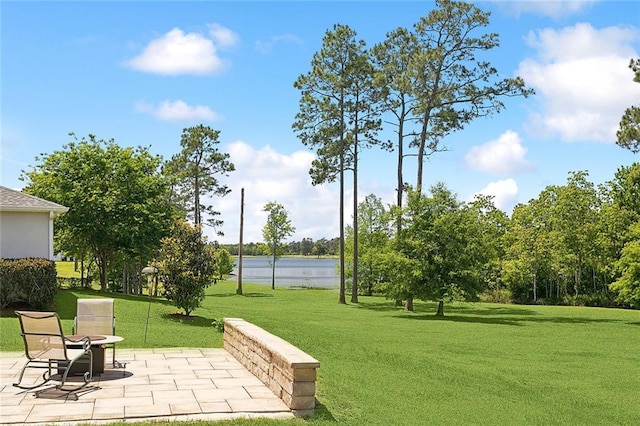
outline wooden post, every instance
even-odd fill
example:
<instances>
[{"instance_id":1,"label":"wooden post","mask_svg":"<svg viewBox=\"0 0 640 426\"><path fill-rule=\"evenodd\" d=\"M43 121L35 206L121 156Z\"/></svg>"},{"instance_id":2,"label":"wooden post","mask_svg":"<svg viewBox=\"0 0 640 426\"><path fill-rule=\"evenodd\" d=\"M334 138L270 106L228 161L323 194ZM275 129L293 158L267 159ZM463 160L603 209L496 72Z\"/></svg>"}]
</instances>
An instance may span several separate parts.
<instances>
[{"instance_id":1,"label":"wooden post","mask_svg":"<svg viewBox=\"0 0 640 426\"><path fill-rule=\"evenodd\" d=\"M241 191L240 221L239 241L238 252L238 278L237 285L236 294L241 295L243 294L242 287L242 267L243 245L243 236L244 214L244 188L242 188Z\"/></svg>"}]
</instances>

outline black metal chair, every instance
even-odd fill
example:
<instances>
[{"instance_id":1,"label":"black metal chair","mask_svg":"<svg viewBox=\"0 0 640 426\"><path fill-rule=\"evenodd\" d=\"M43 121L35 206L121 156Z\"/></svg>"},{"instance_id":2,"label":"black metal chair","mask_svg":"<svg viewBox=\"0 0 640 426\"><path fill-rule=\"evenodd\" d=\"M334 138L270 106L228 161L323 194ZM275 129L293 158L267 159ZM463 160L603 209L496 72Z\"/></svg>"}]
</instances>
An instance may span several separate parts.
<instances>
[{"instance_id":1,"label":"black metal chair","mask_svg":"<svg viewBox=\"0 0 640 426\"><path fill-rule=\"evenodd\" d=\"M71 340L64 336L58 315L54 312L16 311L20 324L25 347L25 353L27 360L20 373L18 382L13 385L22 389L34 389L42 386L53 380L59 382L54 388L71 392L82 388L88 384L92 378L93 356L90 349L92 341L87 337L77 340ZM86 372L82 373L82 384L69 388L64 386L73 365L80 366L80 364L86 364ZM24 373L29 368L46 369L42 376L43 381L32 385L22 385ZM79 349L70 349L66 347L66 342L73 342L83 346ZM61 376L54 379L54 371Z\"/></svg>"}]
</instances>

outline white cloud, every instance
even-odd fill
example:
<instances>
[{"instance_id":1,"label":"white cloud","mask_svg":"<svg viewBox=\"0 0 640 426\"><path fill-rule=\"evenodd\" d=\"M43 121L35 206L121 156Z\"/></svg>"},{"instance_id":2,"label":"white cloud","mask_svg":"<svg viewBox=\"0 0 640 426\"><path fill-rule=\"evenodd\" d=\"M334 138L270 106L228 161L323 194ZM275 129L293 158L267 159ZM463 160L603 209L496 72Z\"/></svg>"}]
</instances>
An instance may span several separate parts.
<instances>
[{"instance_id":1,"label":"white cloud","mask_svg":"<svg viewBox=\"0 0 640 426\"><path fill-rule=\"evenodd\" d=\"M308 172L315 155L307 151L297 151L290 154L282 154L269 147L256 149L244 142L239 141L230 144L225 151L229 153L236 170L222 180L233 192L223 198L214 198L210 201L215 210L219 211L224 222L222 229L224 237L213 236L213 230L208 230L209 239L227 243L237 243L239 239L240 199L241 189L245 189L244 226L243 239L245 243L262 241L262 231L267 215L262 210L267 201L275 201L283 205L288 211L292 223L296 228L296 232L289 240L300 240L306 236L314 239L335 237L339 234L338 195L335 185L312 186Z\"/></svg>"},{"instance_id":2,"label":"white cloud","mask_svg":"<svg viewBox=\"0 0 640 426\"><path fill-rule=\"evenodd\" d=\"M613 142L620 118L627 107L636 103L640 93L640 86L632 81L632 74L628 68L629 59L638 55L631 45L638 37L638 31L628 27L611 27L598 30L588 24L581 23L560 30L545 29L528 35L527 44L537 51L537 57L522 61L517 73L524 78L525 82L536 89L540 111L533 113L528 124L531 129L540 134L550 136L558 135L565 141L582 141Z\"/></svg>"},{"instance_id":3,"label":"white cloud","mask_svg":"<svg viewBox=\"0 0 640 426\"><path fill-rule=\"evenodd\" d=\"M217 42L221 46L228 47L236 45L238 41L238 36L231 30L218 24L214 23L209 25L209 33L212 39Z\"/></svg>"},{"instance_id":4,"label":"white cloud","mask_svg":"<svg viewBox=\"0 0 640 426\"><path fill-rule=\"evenodd\" d=\"M299 37L289 33L285 34L279 35L271 37L268 41L257 40L255 45L256 49L262 54L266 54L270 53L276 44L283 43L291 43L301 45L304 41Z\"/></svg>"},{"instance_id":5,"label":"white cloud","mask_svg":"<svg viewBox=\"0 0 640 426\"><path fill-rule=\"evenodd\" d=\"M125 62L126 66L139 71L165 75L179 75L183 74L204 75L219 72L225 68L225 63L218 55L216 44L223 47L235 44L236 36L232 31L213 23L210 27L209 37L199 33L186 33L179 28L174 28L162 36L149 42L141 54Z\"/></svg>"},{"instance_id":6,"label":"white cloud","mask_svg":"<svg viewBox=\"0 0 640 426\"><path fill-rule=\"evenodd\" d=\"M136 102L135 107L136 111L149 114L160 120L167 121L208 121L215 122L221 119L220 115L208 107L200 105L190 106L181 100L171 101L166 100L157 105L154 105L141 101Z\"/></svg>"},{"instance_id":7,"label":"white cloud","mask_svg":"<svg viewBox=\"0 0 640 426\"><path fill-rule=\"evenodd\" d=\"M563 1L553 0L493 0L497 3L505 10L518 16L527 13L550 17L555 19L579 13L588 9L599 0L568 0Z\"/></svg>"},{"instance_id":8,"label":"white cloud","mask_svg":"<svg viewBox=\"0 0 640 426\"><path fill-rule=\"evenodd\" d=\"M516 181L511 178L506 179L490 183L478 192L478 194L493 196L494 205L498 208L508 213L513 207L517 201L518 189Z\"/></svg>"},{"instance_id":9,"label":"white cloud","mask_svg":"<svg viewBox=\"0 0 640 426\"><path fill-rule=\"evenodd\" d=\"M533 167L525 158L527 151L522 145L522 141L518 133L508 130L497 139L488 142L482 145L472 147L465 156L465 162L468 167L492 174L504 174L527 171Z\"/></svg>"}]
</instances>

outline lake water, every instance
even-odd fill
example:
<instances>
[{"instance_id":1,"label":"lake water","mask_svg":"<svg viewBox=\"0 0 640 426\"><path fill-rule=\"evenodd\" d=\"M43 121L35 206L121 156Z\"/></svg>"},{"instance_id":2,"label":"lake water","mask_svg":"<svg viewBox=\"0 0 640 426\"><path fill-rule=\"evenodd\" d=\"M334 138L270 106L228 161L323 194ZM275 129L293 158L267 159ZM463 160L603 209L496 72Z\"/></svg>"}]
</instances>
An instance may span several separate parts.
<instances>
[{"instance_id":1,"label":"lake water","mask_svg":"<svg viewBox=\"0 0 640 426\"><path fill-rule=\"evenodd\" d=\"M301 257L282 257L276 261L275 280L275 287L307 287L330 288L338 287L339 281L337 267L339 259L329 258ZM272 270L270 257L243 257L243 268L242 279L243 283L250 283L271 285ZM237 273L238 257L234 258L236 266L230 279L237 281Z\"/></svg>"}]
</instances>

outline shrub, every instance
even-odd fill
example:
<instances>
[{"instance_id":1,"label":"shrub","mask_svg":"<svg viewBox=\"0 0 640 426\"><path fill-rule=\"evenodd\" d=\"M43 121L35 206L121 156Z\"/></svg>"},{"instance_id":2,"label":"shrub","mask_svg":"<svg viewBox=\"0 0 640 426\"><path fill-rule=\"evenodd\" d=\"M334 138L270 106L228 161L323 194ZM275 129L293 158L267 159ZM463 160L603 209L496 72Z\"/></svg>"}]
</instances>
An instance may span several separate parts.
<instances>
[{"instance_id":1,"label":"shrub","mask_svg":"<svg viewBox=\"0 0 640 426\"><path fill-rule=\"evenodd\" d=\"M0 305L3 309L12 303L20 302L26 303L35 309L42 310L52 307L58 288L55 262L41 258L25 258L23 259L0 259Z\"/></svg>"},{"instance_id":2,"label":"shrub","mask_svg":"<svg viewBox=\"0 0 640 426\"><path fill-rule=\"evenodd\" d=\"M216 329L218 331L221 333L224 333L224 319L222 318L217 318L212 321L212 324Z\"/></svg>"},{"instance_id":3,"label":"shrub","mask_svg":"<svg viewBox=\"0 0 640 426\"><path fill-rule=\"evenodd\" d=\"M59 288L63 288L76 289L81 288L83 287L81 278L69 277L58 277L57 279Z\"/></svg>"},{"instance_id":4,"label":"shrub","mask_svg":"<svg viewBox=\"0 0 640 426\"><path fill-rule=\"evenodd\" d=\"M620 307L618 303L614 300L615 295L611 293L601 292L591 294L582 294L570 296L565 296L564 304L572 306L602 307Z\"/></svg>"},{"instance_id":5,"label":"shrub","mask_svg":"<svg viewBox=\"0 0 640 426\"><path fill-rule=\"evenodd\" d=\"M489 289L479 295L479 299L481 302L492 303L500 303L507 304L512 303L512 298L511 291L507 289Z\"/></svg>"},{"instance_id":6,"label":"shrub","mask_svg":"<svg viewBox=\"0 0 640 426\"><path fill-rule=\"evenodd\" d=\"M163 238L159 256L159 276L163 284L163 295L178 308L183 309L187 317L195 309L199 307L205 296L205 288L209 286L213 280L215 273L215 263L214 248L206 243L205 239L201 234L200 229L181 220L174 223L170 237Z\"/></svg>"}]
</instances>

